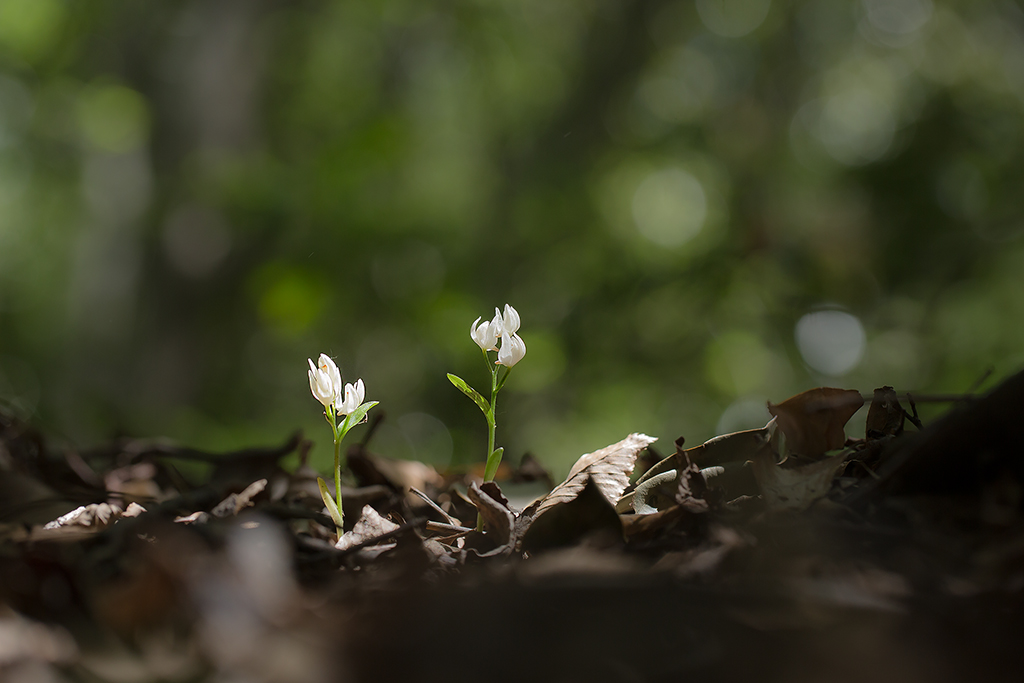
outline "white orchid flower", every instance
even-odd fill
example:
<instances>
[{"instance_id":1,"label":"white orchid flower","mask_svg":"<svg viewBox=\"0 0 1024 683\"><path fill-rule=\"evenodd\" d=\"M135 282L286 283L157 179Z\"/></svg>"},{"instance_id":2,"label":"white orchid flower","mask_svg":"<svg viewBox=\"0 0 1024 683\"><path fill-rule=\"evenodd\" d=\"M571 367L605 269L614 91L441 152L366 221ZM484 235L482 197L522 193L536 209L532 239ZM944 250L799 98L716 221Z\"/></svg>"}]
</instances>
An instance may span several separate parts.
<instances>
[{"instance_id":1,"label":"white orchid flower","mask_svg":"<svg viewBox=\"0 0 1024 683\"><path fill-rule=\"evenodd\" d=\"M339 415L348 415L352 413L362 405L365 395L364 385L362 380L358 379L355 384L346 384L344 390L344 399L336 408Z\"/></svg>"},{"instance_id":2,"label":"white orchid flower","mask_svg":"<svg viewBox=\"0 0 1024 683\"><path fill-rule=\"evenodd\" d=\"M342 377L339 369L333 360L327 355L322 353L319 357L318 362L318 368L329 376L333 387L335 388L336 395L340 397L342 389Z\"/></svg>"},{"instance_id":3,"label":"white orchid flower","mask_svg":"<svg viewBox=\"0 0 1024 683\"><path fill-rule=\"evenodd\" d=\"M497 350L497 342L500 332L497 325L492 321L487 321L480 323L481 318L479 316L471 326L471 337L475 343L485 351Z\"/></svg>"},{"instance_id":4,"label":"white orchid flower","mask_svg":"<svg viewBox=\"0 0 1024 683\"><path fill-rule=\"evenodd\" d=\"M504 308L504 314L502 320L502 327L501 334L510 335L515 335L520 326L520 317L517 311L507 303ZM496 313L497 316L497 308Z\"/></svg>"},{"instance_id":5,"label":"white orchid flower","mask_svg":"<svg viewBox=\"0 0 1024 683\"><path fill-rule=\"evenodd\" d=\"M319 365L314 365L312 360L308 358L310 388L313 395L326 409L333 404L337 404L340 398L342 386L340 372L335 363L325 354L321 354L319 358Z\"/></svg>"},{"instance_id":6,"label":"white orchid flower","mask_svg":"<svg viewBox=\"0 0 1024 683\"><path fill-rule=\"evenodd\" d=\"M526 346L524 341L516 334L503 334L501 340L501 347L498 353L498 359L496 363L511 368L525 356L526 352ZM518 324L518 315L516 321Z\"/></svg>"}]
</instances>

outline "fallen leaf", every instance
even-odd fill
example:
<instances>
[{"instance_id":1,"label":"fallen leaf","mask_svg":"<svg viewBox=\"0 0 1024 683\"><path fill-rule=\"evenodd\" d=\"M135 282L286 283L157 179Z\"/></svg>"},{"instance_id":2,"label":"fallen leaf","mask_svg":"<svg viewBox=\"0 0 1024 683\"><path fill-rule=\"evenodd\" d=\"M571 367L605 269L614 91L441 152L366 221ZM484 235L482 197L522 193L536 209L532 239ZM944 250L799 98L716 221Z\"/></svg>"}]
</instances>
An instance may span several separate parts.
<instances>
[{"instance_id":1,"label":"fallen leaf","mask_svg":"<svg viewBox=\"0 0 1024 683\"><path fill-rule=\"evenodd\" d=\"M678 489L679 471L673 469L661 473L637 485L630 498L630 504L634 513L642 515L652 514L660 510L676 505L675 496Z\"/></svg>"},{"instance_id":2,"label":"fallen leaf","mask_svg":"<svg viewBox=\"0 0 1024 683\"><path fill-rule=\"evenodd\" d=\"M816 388L798 394L778 404L768 403L768 410L776 418L778 427L785 436L787 447L790 452L809 457L819 456L830 450L841 448L845 442L844 425L863 404L864 400L858 391L833 388Z\"/></svg>"},{"instance_id":3,"label":"fallen leaf","mask_svg":"<svg viewBox=\"0 0 1024 683\"><path fill-rule=\"evenodd\" d=\"M399 529L399 525L384 518L372 506L366 505L362 510L361 515L351 531L346 532L335 544L336 549L345 550L377 538L384 539L389 534Z\"/></svg>"},{"instance_id":4,"label":"fallen leaf","mask_svg":"<svg viewBox=\"0 0 1024 683\"><path fill-rule=\"evenodd\" d=\"M627 485L638 455L657 439L643 434L633 433L623 440L599 450L582 456L571 469L566 479L548 494L528 507L521 516L528 520L535 518L555 505L573 500L583 489L589 480L593 481L607 500L614 506L620 499Z\"/></svg>"},{"instance_id":5,"label":"fallen leaf","mask_svg":"<svg viewBox=\"0 0 1024 683\"><path fill-rule=\"evenodd\" d=\"M476 507L484 521L485 528L493 537L494 542L500 547L508 545L512 539L514 527L514 516L496 485L489 481L488 491L485 491L473 481L468 490L468 496Z\"/></svg>"},{"instance_id":6,"label":"fallen leaf","mask_svg":"<svg viewBox=\"0 0 1024 683\"><path fill-rule=\"evenodd\" d=\"M526 453L523 457L518 467L512 472L512 481L517 483L530 482L542 482L546 485L548 490L554 487L554 482L547 468L530 453Z\"/></svg>"},{"instance_id":7,"label":"fallen leaf","mask_svg":"<svg viewBox=\"0 0 1024 683\"><path fill-rule=\"evenodd\" d=\"M44 525L43 529L50 530L75 526L82 527L90 527L96 529L104 527L112 521L116 521L122 514L122 509L118 506L105 503L99 503L79 507Z\"/></svg>"},{"instance_id":8,"label":"fallen leaf","mask_svg":"<svg viewBox=\"0 0 1024 683\"><path fill-rule=\"evenodd\" d=\"M699 467L692 463L679 473L677 490L674 498L677 503L691 512L698 513L707 512L710 508L707 498L708 490L708 483Z\"/></svg>"},{"instance_id":9,"label":"fallen leaf","mask_svg":"<svg viewBox=\"0 0 1024 683\"><path fill-rule=\"evenodd\" d=\"M772 452L763 451L753 459L753 472L768 508L772 510L804 510L828 493L835 475L846 461L846 456L842 454L809 464L795 467L784 467L776 463Z\"/></svg>"},{"instance_id":10,"label":"fallen leaf","mask_svg":"<svg viewBox=\"0 0 1024 683\"><path fill-rule=\"evenodd\" d=\"M894 436L902 431L906 414L900 405L895 390L890 385L875 389L866 421L866 438L878 438L886 436Z\"/></svg>"},{"instance_id":11,"label":"fallen leaf","mask_svg":"<svg viewBox=\"0 0 1024 683\"><path fill-rule=\"evenodd\" d=\"M680 447L682 439L677 440L677 452L654 465L637 480L639 484L663 472L670 470L678 470L685 467L691 462L703 468L721 465L732 462L744 462L753 458L754 454L766 446L770 437L768 427L742 431L717 436L698 446L685 450Z\"/></svg>"},{"instance_id":12,"label":"fallen leaf","mask_svg":"<svg viewBox=\"0 0 1024 683\"><path fill-rule=\"evenodd\" d=\"M626 538L631 543L642 541L647 541L663 533L674 526L681 520L689 522L695 519L695 515L678 504L650 514L629 514L620 516Z\"/></svg>"},{"instance_id":13,"label":"fallen leaf","mask_svg":"<svg viewBox=\"0 0 1024 683\"><path fill-rule=\"evenodd\" d=\"M603 494L594 480L587 478L578 494L568 501L555 504L534 519L522 537L521 550L534 553L554 548L574 545L587 536L602 535L611 540L621 542L623 538L622 524L614 507Z\"/></svg>"},{"instance_id":14,"label":"fallen leaf","mask_svg":"<svg viewBox=\"0 0 1024 683\"><path fill-rule=\"evenodd\" d=\"M261 479L252 483L239 493L232 493L210 511L213 516L221 518L236 515L243 509L252 505L252 498L264 490L268 482L268 479Z\"/></svg>"},{"instance_id":15,"label":"fallen leaf","mask_svg":"<svg viewBox=\"0 0 1024 683\"><path fill-rule=\"evenodd\" d=\"M203 524L207 523L210 518L209 514L203 511L198 511L187 515L179 516L174 519L174 522L187 524L191 525L196 523Z\"/></svg>"}]
</instances>

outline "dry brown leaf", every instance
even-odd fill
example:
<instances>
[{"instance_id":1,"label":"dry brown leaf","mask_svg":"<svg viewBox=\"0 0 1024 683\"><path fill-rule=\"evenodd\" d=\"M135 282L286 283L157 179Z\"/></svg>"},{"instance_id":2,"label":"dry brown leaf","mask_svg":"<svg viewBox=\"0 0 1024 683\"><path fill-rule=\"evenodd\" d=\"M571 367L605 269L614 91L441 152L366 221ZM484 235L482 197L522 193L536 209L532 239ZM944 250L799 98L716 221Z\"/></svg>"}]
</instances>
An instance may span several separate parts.
<instances>
[{"instance_id":1,"label":"dry brown leaf","mask_svg":"<svg viewBox=\"0 0 1024 683\"><path fill-rule=\"evenodd\" d=\"M836 474L846 461L846 455L839 455L806 465L795 467L783 467L777 464L772 453L763 450L753 459L753 472L767 506L772 510L805 510L813 503L826 495Z\"/></svg>"},{"instance_id":2,"label":"dry brown leaf","mask_svg":"<svg viewBox=\"0 0 1024 683\"><path fill-rule=\"evenodd\" d=\"M482 517L489 534L493 534L494 542L500 547L507 546L512 538L514 526L514 516L507 506L507 502L492 481L487 483L489 491L485 491L473 481L468 490L468 495Z\"/></svg>"},{"instance_id":3,"label":"dry brown leaf","mask_svg":"<svg viewBox=\"0 0 1024 683\"><path fill-rule=\"evenodd\" d=\"M637 485L665 471L683 469L691 462L702 468L722 465L733 462L744 462L753 458L754 454L766 446L769 439L768 427L742 431L717 436L696 447L683 450L679 445L676 446L677 452L654 465L637 480Z\"/></svg>"},{"instance_id":4,"label":"dry brown leaf","mask_svg":"<svg viewBox=\"0 0 1024 683\"><path fill-rule=\"evenodd\" d=\"M844 425L863 404L863 398L858 391L833 388L816 388L798 394L778 404L768 403L769 412L776 418L778 426L786 437L787 447L791 452L810 457L815 457L844 446L845 438Z\"/></svg>"},{"instance_id":5,"label":"dry brown leaf","mask_svg":"<svg viewBox=\"0 0 1024 683\"><path fill-rule=\"evenodd\" d=\"M865 429L867 438L876 438L895 435L902 432L906 414L900 405L895 390L890 385L875 389L866 421Z\"/></svg>"},{"instance_id":6,"label":"dry brown leaf","mask_svg":"<svg viewBox=\"0 0 1024 683\"><path fill-rule=\"evenodd\" d=\"M383 537L399 529L399 525L384 518L372 506L366 505L362 510L361 515L351 531L345 533L338 541L335 546L338 550L346 550L354 546L364 543L369 540Z\"/></svg>"},{"instance_id":7,"label":"dry brown leaf","mask_svg":"<svg viewBox=\"0 0 1024 683\"><path fill-rule=\"evenodd\" d=\"M583 538L601 536L604 542L621 543L623 539L622 525L613 505L607 500L594 480L587 478L584 483L582 490L569 501L554 506L538 517L532 522L522 537L521 550L533 553L554 548L575 545Z\"/></svg>"},{"instance_id":8,"label":"dry brown leaf","mask_svg":"<svg viewBox=\"0 0 1024 683\"><path fill-rule=\"evenodd\" d=\"M558 503L567 502L576 497L583 489L590 478L608 501L614 506L620 499L627 485L638 455L657 439L643 434L633 433L621 441L594 452L582 456L571 469L566 479L548 494L527 508L521 516L528 519L534 518Z\"/></svg>"}]
</instances>

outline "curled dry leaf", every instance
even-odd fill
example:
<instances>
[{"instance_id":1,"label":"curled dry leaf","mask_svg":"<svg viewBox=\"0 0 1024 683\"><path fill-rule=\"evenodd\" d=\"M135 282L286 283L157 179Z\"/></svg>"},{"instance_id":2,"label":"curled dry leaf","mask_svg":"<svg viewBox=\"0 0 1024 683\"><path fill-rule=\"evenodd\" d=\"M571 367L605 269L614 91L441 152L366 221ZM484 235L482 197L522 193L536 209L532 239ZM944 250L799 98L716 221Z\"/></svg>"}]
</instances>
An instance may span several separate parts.
<instances>
[{"instance_id":1,"label":"curled dry leaf","mask_svg":"<svg viewBox=\"0 0 1024 683\"><path fill-rule=\"evenodd\" d=\"M621 441L594 452L582 456L571 469L566 479L548 494L524 510L522 517L528 520L535 518L558 503L567 502L573 499L582 491L588 480L592 480L603 495L613 506L619 501L627 485L638 455L657 439L640 433L633 433Z\"/></svg>"},{"instance_id":2,"label":"curled dry leaf","mask_svg":"<svg viewBox=\"0 0 1024 683\"><path fill-rule=\"evenodd\" d=\"M503 548L511 543L514 527L514 517L502 495L493 482L488 482L488 491L484 490L474 482L469 486L468 495L484 520L485 527L490 534L494 534L494 541L498 546Z\"/></svg>"},{"instance_id":3,"label":"curled dry leaf","mask_svg":"<svg viewBox=\"0 0 1024 683\"><path fill-rule=\"evenodd\" d=\"M636 489L622 497L615 507L619 513L626 513L632 510L640 514L649 514L673 505L680 473L692 464L700 469L705 478L716 477L713 486L724 489L725 498L729 499L752 492L753 484L748 468L744 467L744 463L754 458L758 452L770 450L771 428L767 426L762 428L742 431L717 436L698 446L685 450L681 448L681 438L677 441L676 452L660 461L637 479Z\"/></svg>"},{"instance_id":4,"label":"curled dry leaf","mask_svg":"<svg viewBox=\"0 0 1024 683\"><path fill-rule=\"evenodd\" d=\"M677 452L657 463L637 480L638 484L669 470L677 470L687 467L691 462L702 468L722 465L733 462L744 462L753 458L756 453L766 447L770 438L768 426L763 428L748 430L717 436L698 446L684 450L677 446Z\"/></svg>"},{"instance_id":5,"label":"curled dry leaf","mask_svg":"<svg viewBox=\"0 0 1024 683\"><path fill-rule=\"evenodd\" d=\"M386 538L387 534L394 533L400 526L384 518L372 506L366 505L362 510L361 515L351 531L345 533L338 541L335 546L338 550L345 550L377 538Z\"/></svg>"},{"instance_id":6,"label":"curled dry leaf","mask_svg":"<svg viewBox=\"0 0 1024 683\"><path fill-rule=\"evenodd\" d=\"M778 404L768 403L769 412L776 418L778 427L785 436L788 449L794 453L810 457L819 456L830 450L841 448L845 442L844 425L863 406L864 399L858 391L833 388L816 388L798 394Z\"/></svg>"},{"instance_id":7,"label":"curled dry leaf","mask_svg":"<svg viewBox=\"0 0 1024 683\"><path fill-rule=\"evenodd\" d=\"M894 436L902 432L906 415L898 400L895 390L890 385L875 389L866 421L865 429L867 438L878 438L886 436Z\"/></svg>"},{"instance_id":8,"label":"curled dry leaf","mask_svg":"<svg viewBox=\"0 0 1024 683\"><path fill-rule=\"evenodd\" d=\"M676 502L689 511L695 513L704 513L710 509L707 498L708 492L708 483L702 470L696 464L692 463L681 471L678 480L678 486L675 496Z\"/></svg>"},{"instance_id":9,"label":"curled dry leaf","mask_svg":"<svg viewBox=\"0 0 1024 683\"><path fill-rule=\"evenodd\" d=\"M846 461L846 455L837 455L806 465L795 467L783 467L777 464L772 453L765 451L758 454L753 461L753 472L768 508L772 510L805 510L813 503L826 495L836 474Z\"/></svg>"}]
</instances>

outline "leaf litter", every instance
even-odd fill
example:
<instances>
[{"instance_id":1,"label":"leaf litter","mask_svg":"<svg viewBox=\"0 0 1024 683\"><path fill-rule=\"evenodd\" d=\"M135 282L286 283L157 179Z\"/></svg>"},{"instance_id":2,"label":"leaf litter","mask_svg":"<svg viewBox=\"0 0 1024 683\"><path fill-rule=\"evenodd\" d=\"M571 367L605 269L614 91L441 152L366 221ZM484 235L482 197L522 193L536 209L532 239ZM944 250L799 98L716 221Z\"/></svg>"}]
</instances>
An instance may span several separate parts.
<instances>
[{"instance_id":1,"label":"leaf litter","mask_svg":"<svg viewBox=\"0 0 1024 683\"><path fill-rule=\"evenodd\" d=\"M637 433L580 457L560 484L531 456L516 470L503 466L498 482L481 483L471 472L445 472L372 453L370 436L349 448L350 480L342 487L347 529L339 539L305 459L311 443L296 435L279 446L215 455L156 441L123 439L91 451L63 451L8 414L0 412L0 469L5 497L0 523L0 635L0 679L251 681L387 680L675 680L688 675L714 680L761 679L1003 680L1023 662L1017 644L1024 628L1024 440L1018 423L1024 411L1024 373L1009 378L985 396L965 398L929 425L922 425L913 397L883 386L870 394L864 435L848 435L846 423L866 402L859 391L822 387L768 405L773 419L762 428L726 434L687 449L681 436L668 457L656 453L656 438ZM207 476L189 480L176 467L183 461L206 463ZM548 491L525 503L516 491L539 483ZM280 463L287 455L300 459L291 472Z\"/></svg>"}]
</instances>

